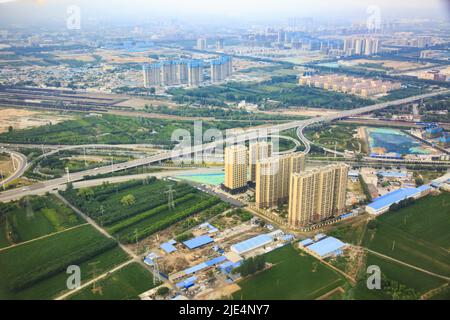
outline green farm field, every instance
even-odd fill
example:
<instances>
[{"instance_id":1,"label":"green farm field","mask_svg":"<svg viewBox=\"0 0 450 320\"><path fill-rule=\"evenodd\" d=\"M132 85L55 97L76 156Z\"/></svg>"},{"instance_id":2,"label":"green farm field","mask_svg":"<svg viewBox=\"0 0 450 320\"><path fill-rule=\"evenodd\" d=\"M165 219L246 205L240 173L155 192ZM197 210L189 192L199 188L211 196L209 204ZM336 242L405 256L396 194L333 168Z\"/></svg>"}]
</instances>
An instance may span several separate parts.
<instances>
[{"instance_id":1,"label":"green farm field","mask_svg":"<svg viewBox=\"0 0 450 320\"><path fill-rule=\"evenodd\" d=\"M450 276L450 256L449 252L450 244L450 236L448 232L450 229L450 193L444 193L438 196L429 196L419 200L412 205L395 212L386 213L376 219L377 224L374 230L367 229L363 241L363 246L396 259L441 275Z\"/></svg>"},{"instance_id":2,"label":"green farm field","mask_svg":"<svg viewBox=\"0 0 450 320\"><path fill-rule=\"evenodd\" d=\"M106 228L108 232L112 234L122 242L129 243L146 237L194 214L199 213L219 203L220 199L201 192L185 183L179 183L151 178L144 181L132 181L119 184L105 185L97 187L68 191L61 193L66 199ZM169 187L175 191L174 196L175 208L169 208L167 201L167 191ZM124 199L131 200L125 204Z\"/></svg>"},{"instance_id":3,"label":"green farm field","mask_svg":"<svg viewBox=\"0 0 450 320\"><path fill-rule=\"evenodd\" d=\"M153 280L153 276L150 271L147 270L139 264L134 262L104 278L96 283L97 288L101 288L101 292L97 291L93 293L93 286L88 286L68 298L71 300L135 300L139 298L138 295L153 288L154 287Z\"/></svg>"},{"instance_id":4,"label":"green farm field","mask_svg":"<svg viewBox=\"0 0 450 320\"><path fill-rule=\"evenodd\" d=\"M5 204L0 204L0 248L27 241L56 232L82 224L83 220L79 217L69 208L62 203L53 195L48 196L32 197L21 201Z\"/></svg>"},{"instance_id":5,"label":"green farm field","mask_svg":"<svg viewBox=\"0 0 450 320\"><path fill-rule=\"evenodd\" d=\"M357 284L354 290L354 298L359 300L400 299L419 299L421 295L435 288L442 286L447 281L402 265L370 253L369 253L366 260L366 267L373 265L379 266L382 275L381 290L368 290L366 283L366 277L369 275L364 275Z\"/></svg>"},{"instance_id":6,"label":"green farm field","mask_svg":"<svg viewBox=\"0 0 450 320\"><path fill-rule=\"evenodd\" d=\"M315 299L325 294L338 287L346 284L346 280L339 274L311 256L300 252L290 245L287 245L266 254L266 261L270 263L274 264L271 268L249 277L238 282L241 290L233 294L233 299L237 300L278 299L294 300Z\"/></svg>"},{"instance_id":7,"label":"green farm field","mask_svg":"<svg viewBox=\"0 0 450 320\"><path fill-rule=\"evenodd\" d=\"M0 295L0 299L51 299L66 291L66 281L68 276L66 271L68 265L80 265L82 283L92 278L93 273L100 274L128 260L128 255L118 247L114 240L106 238L89 225L83 225L78 227L40 239L0 251ZM95 268L91 263L95 263Z\"/></svg>"}]
</instances>

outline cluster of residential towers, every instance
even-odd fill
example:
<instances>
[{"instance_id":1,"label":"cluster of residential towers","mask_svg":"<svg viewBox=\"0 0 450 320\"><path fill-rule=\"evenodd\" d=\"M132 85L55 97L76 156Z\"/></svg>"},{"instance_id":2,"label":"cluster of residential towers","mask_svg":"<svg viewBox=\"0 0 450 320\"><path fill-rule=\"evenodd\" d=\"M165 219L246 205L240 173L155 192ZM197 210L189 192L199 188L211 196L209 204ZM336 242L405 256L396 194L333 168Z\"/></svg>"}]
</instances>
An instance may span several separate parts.
<instances>
[{"instance_id":1,"label":"cluster of residential towers","mask_svg":"<svg viewBox=\"0 0 450 320\"><path fill-rule=\"evenodd\" d=\"M195 87L198 86L204 82L204 69L205 63L201 60L167 60L155 63L143 65L144 87L148 88L158 86L164 86L187 85L191 87ZM214 83L223 81L232 75L232 58L228 56L222 56L218 58L210 61L210 74L211 82Z\"/></svg>"},{"instance_id":2,"label":"cluster of residential towers","mask_svg":"<svg viewBox=\"0 0 450 320\"><path fill-rule=\"evenodd\" d=\"M334 164L312 169L306 171L305 158L305 153L299 152L283 155L272 155L273 145L269 142L263 141L250 143L248 148L244 145L235 145L225 148L225 175L224 188L232 193L244 191L249 183L255 185L255 205L261 209L269 209L288 204L288 221L291 226L302 227L344 213L345 205L347 180L349 167L345 164Z\"/></svg>"}]
</instances>

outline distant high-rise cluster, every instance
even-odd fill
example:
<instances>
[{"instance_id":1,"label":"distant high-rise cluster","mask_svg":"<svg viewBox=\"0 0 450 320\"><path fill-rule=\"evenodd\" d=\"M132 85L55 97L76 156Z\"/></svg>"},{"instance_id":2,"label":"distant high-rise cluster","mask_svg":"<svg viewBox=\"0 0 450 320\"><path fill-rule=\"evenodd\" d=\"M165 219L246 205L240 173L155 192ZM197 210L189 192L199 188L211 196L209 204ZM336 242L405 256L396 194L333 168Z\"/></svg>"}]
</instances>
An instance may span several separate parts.
<instances>
[{"instance_id":1,"label":"distant high-rise cluster","mask_svg":"<svg viewBox=\"0 0 450 320\"><path fill-rule=\"evenodd\" d=\"M305 170L305 153L291 153L293 154L281 155L263 159L258 161L256 167L256 196L255 194L256 206L259 208L270 208L287 203L289 196L289 183L291 175Z\"/></svg>"},{"instance_id":2,"label":"distant high-rise cluster","mask_svg":"<svg viewBox=\"0 0 450 320\"><path fill-rule=\"evenodd\" d=\"M229 56L222 56L218 59L212 60L211 63L211 81L212 83L219 82L224 80L232 75L232 58Z\"/></svg>"},{"instance_id":3,"label":"distant high-rise cluster","mask_svg":"<svg viewBox=\"0 0 450 320\"><path fill-rule=\"evenodd\" d=\"M420 48L422 48L430 46L432 43L432 37L430 36L419 36L417 39L417 46Z\"/></svg>"},{"instance_id":4,"label":"distant high-rise cluster","mask_svg":"<svg viewBox=\"0 0 450 320\"><path fill-rule=\"evenodd\" d=\"M332 216L342 214L345 208L346 190L349 167L345 164L334 164L319 168L312 169L304 172L292 174L290 180L289 210L288 215L288 223L293 226L305 226L311 223L315 223L328 218Z\"/></svg>"},{"instance_id":5,"label":"distant high-rise cluster","mask_svg":"<svg viewBox=\"0 0 450 320\"><path fill-rule=\"evenodd\" d=\"M346 38L344 41L344 47L343 49L345 54L349 56L354 55L369 55L378 54L380 47L380 41L375 38Z\"/></svg>"},{"instance_id":6,"label":"distant high-rise cluster","mask_svg":"<svg viewBox=\"0 0 450 320\"><path fill-rule=\"evenodd\" d=\"M203 62L199 60L168 60L160 62L146 65L143 66L144 86L147 88L157 86L168 86L186 84L190 86L199 86L203 81Z\"/></svg>"},{"instance_id":7,"label":"distant high-rise cluster","mask_svg":"<svg viewBox=\"0 0 450 320\"><path fill-rule=\"evenodd\" d=\"M301 76L299 79L299 84L303 86L310 86L327 90L359 95L363 97L368 97L380 94L385 94L390 91L400 89L401 87L401 82L385 81L374 79L332 74L328 74L326 75L321 75Z\"/></svg>"},{"instance_id":8,"label":"distant high-rise cluster","mask_svg":"<svg viewBox=\"0 0 450 320\"><path fill-rule=\"evenodd\" d=\"M144 87L148 88L158 86L169 86L182 85L186 84L191 87L195 87L201 85L204 81L203 75L205 62L201 60L167 60L159 62L145 65L143 67ZM230 77L233 71L232 64L232 57L223 55L219 59L215 59L210 62L211 68L211 82L214 83L223 81Z\"/></svg>"}]
</instances>

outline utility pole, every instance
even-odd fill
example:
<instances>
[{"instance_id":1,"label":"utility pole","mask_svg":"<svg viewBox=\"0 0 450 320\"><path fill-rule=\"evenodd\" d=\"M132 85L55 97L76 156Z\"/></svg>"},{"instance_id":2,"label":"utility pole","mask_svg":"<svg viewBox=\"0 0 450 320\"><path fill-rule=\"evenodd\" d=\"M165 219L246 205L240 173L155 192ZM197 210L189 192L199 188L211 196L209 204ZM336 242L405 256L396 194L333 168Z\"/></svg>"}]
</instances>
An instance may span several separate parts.
<instances>
[{"instance_id":1,"label":"utility pole","mask_svg":"<svg viewBox=\"0 0 450 320\"><path fill-rule=\"evenodd\" d=\"M92 291L95 295L95 293L100 292L100 294L102 293L102 289L101 286L97 286L96 276L97 272L97 264L100 262L98 261L90 263L89 262L89 266L93 267L92 268L93 280L94 278Z\"/></svg>"},{"instance_id":2,"label":"utility pole","mask_svg":"<svg viewBox=\"0 0 450 320\"><path fill-rule=\"evenodd\" d=\"M68 183L72 182L70 180L70 175L69 168L67 167L65 167L65 169L67 177L67 183Z\"/></svg>"},{"instance_id":3,"label":"utility pole","mask_svg":"<svg viewBox=\"0 0 450 320\"><path fill-rule=\"evenodd\" d=\"M175 207L174 199L173 195L177 191L172 189L172 185L169 185L168 189L165 193L169 194L168 195L168 208L170 209L174 209Z\"/></svg>"},{"instance_id":4,"label":"utility pole","mask_svg":"<svg viewBox=\"0 0 450 320\"><path fill-rule=\"evenodd\" d=\"M86 149L87 148L83 147L84 157L84 161L85 167L87 167L86 156Z\"/></svg>"}]
</instances>

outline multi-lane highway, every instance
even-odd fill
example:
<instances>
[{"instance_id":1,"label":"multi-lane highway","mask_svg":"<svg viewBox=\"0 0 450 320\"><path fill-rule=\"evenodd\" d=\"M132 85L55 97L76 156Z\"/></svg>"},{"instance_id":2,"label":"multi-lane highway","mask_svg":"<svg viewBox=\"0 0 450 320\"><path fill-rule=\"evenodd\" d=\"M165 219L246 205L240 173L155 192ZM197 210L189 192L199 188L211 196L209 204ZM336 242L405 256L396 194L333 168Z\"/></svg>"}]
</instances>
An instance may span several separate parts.
<instances>
[{"instance_id":1,"label":"multi-lane highway","mask_svg":"<svg viewBox=\"0 0 450 320\"><path fill-rule=\"evenodd\" d=\"M203 144L196 145L192 147L181 147L144 158L130 161L123 163L84 171L63 176L64 177L41 182L24 188L7 191L0 193L0 201L7 201L20 198L27 195L40 194L56 189L61 185L70 182L83 180L84 176L108 173L141 166L170 159L175 159L192 154L197 155L201 154L206 151L213 152L225 145L230 145L234 143L239 143L258 138L259 137L279 134L279 132L295 128L298 128L297 132L300 140L305 144L306 148L305 153L310 152L310 141L304 136L303 131L306 127L315 124L322 123L370 112L392 106L400 105L427 98L444 94L449 94L450 90L441 90L435 92L378 104L350 110L346 110L334 115L314 118L263 127L249 128L235 132L228 130L226 138Z\"/></svg>"}]
</instances>

